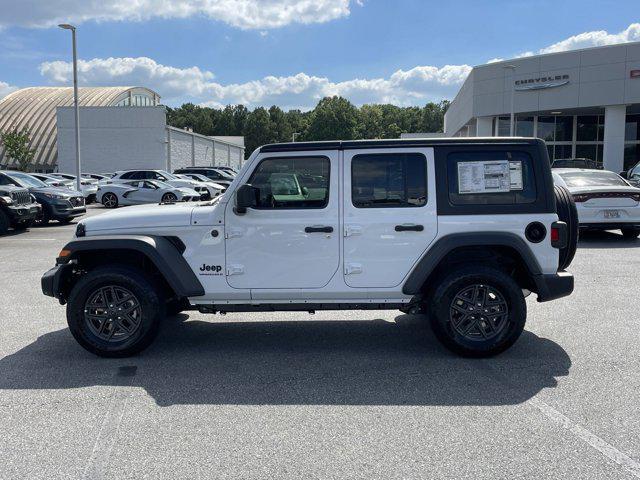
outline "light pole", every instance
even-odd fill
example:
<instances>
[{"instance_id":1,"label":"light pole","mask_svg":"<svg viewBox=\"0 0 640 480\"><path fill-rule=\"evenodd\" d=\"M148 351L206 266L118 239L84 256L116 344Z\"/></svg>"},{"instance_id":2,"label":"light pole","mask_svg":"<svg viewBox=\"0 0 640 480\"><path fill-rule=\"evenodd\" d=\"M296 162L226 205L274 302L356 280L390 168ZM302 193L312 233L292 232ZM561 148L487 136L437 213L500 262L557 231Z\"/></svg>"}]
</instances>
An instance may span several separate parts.
<instances>
[{"instance_id":1,"label":"light pole","mask_svg":"<svg viewBox=\"0 0 640 480\"><path fill-rule=\"evenodd\" d=\"M60 24L59 27L67 30L71 30L72 36L73 68L74 103L75 109L75 134L76 140L75 144L76 162L76 186L78 191L81 191L80 142L79 117L78 81L77 80L77 62L76 39L76 27L69 24Z\"/></svg>"},{"instance_id":2,"label":"light pole","mask_svg":"<svg viewBox=\"0 0 640 480\"><path fill-rule=\"evenodd\" d=\"M516 68L515 65L508 64L503 67L506 70L512 70L513 74L511 89L510 112L510 137L514 137L515 123L514 107L515 85L515 72Z\"/></svg>"}]
</instances>

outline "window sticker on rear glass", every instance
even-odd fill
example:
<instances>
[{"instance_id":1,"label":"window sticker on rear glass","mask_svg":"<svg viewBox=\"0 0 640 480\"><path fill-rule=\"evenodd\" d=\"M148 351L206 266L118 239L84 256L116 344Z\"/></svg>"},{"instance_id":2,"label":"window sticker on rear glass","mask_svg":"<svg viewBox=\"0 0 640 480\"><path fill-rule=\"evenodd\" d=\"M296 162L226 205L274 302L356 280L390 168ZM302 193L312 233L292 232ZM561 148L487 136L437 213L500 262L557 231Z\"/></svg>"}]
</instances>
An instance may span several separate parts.
<instances>
[{"instance_id":1,"label":"window sticker on rear glass","mask_svg":"<svg viewBox=\"0 0 640 480\"><path fill-rule=\"evenodd\" d=\"M458 162L458 194L465 194L492 193L499 193L508 192L512 190L522 190L523 186L522 173L522 162L516 161L501 160L499 161L484 161L462 162Z\"/></svg>"}]
</instances>

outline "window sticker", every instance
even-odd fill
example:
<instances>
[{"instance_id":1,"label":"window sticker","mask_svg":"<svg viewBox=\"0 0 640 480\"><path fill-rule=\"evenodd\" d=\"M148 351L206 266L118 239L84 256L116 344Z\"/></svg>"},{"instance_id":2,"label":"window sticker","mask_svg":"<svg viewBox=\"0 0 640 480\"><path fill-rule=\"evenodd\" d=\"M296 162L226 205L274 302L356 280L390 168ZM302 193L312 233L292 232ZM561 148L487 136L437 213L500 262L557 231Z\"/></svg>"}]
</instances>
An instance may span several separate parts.
<instances>
[{"instance_id":1,"label":"window sticker","mask_svg":"<svg viewBox=\"0 0 640 480\"><path fill-rule=\"evenodd\" d=\"M523 189L522 162L518 161L501 160L499 161L484 161L462 162L458 162L458 194L464 194L493 193L501 193Z\"/></svg>"}]
</instances>

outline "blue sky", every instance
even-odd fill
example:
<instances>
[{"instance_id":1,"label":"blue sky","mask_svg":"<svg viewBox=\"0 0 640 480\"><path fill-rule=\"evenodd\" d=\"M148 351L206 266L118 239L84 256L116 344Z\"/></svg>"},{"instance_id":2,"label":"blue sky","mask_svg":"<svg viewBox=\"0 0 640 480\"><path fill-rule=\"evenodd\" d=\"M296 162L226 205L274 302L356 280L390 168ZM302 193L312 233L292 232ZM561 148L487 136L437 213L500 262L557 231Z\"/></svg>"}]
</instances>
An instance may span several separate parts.
<instances>
[{"instance_id":1,"label":"blue sky","mask_svg":"<svg viewBox=\"0 0 640 480\"><path fill-rule=\"evenodd\" d=\"M110 0L91 2L84 0L0 0L0 96L20 87L36 85L67 85L70 80L70 34L55 27L56 23L70 21L78 26L81 85L142 85L155 89L169 106L188 101L215 106L240 102L250 106L278 104L286 108L312 108L320 97L330 94L342 94L357 104L387 102L413 106L454 96L470 67L493 59L630 41L640 41L640 11L637 0L599 1L458 0L454 2L407 0L195 0L184 1L142 0L135 3Z\"/></svg>"}]
</instances>

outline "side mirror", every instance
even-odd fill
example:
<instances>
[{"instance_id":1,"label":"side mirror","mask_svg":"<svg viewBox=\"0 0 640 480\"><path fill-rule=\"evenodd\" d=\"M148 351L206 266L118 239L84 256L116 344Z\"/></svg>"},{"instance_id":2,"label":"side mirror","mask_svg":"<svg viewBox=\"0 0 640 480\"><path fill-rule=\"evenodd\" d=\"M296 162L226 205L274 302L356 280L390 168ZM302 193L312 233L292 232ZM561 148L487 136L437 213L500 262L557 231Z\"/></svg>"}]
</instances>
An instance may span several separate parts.
<instances>
[{"instance_id":1,"label":"side mirror","mask_svg":"<svg viewBox=\"0 0 640 480\"><path fill-rule=\"evenodd\" d=\"M301 191L304 197L307 197L309 195L309 191L307 187L306 186L302 186L301 189Z\"/></svg>"},{"instance_id":2,"label":"side mirror","mask_svg":"<svg viewBox=\"0 0 640 480\"><path fill-rule=\"evenodd\" d=\"M623 171L619 173L620 176L625 179L628 179L628 171Z\"/></svg>"},{"instance_id":3,"label":"side mirror","mask_svg":"<svg viewBox=\"0 0 640 480\"><path fill-rule=\"evenodd\" d=\"M258 190L250 184L242 184L238 189L235 196L236 200L236 204L234 210L235 213L241 215L246 213L248 208L256 207L257 202L257 194Z\"/></svg>"}]
</instances>

